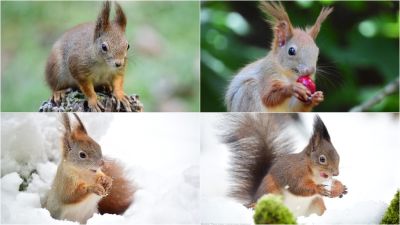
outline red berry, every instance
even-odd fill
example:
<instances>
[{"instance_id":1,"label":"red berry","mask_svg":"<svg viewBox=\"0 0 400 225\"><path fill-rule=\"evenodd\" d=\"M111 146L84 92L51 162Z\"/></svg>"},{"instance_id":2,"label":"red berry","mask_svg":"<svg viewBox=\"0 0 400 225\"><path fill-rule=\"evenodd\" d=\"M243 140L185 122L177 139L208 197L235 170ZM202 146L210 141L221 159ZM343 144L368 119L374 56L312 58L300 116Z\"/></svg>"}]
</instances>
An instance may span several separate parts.
<instances>
[{"instance_id":1,"label":"red berry","mask_svg":"<svg viewBox=\"0 0 400 225\"><path fill-rule=\"evenodd\" d=\"M302 75L304 76L300 76L297 80L297 82L302 83L306 88L307 86L307 90L308 88L312 94L316 91L316 86L314 82L311 78L311 75Z\"/></svg>"}]
</instances>

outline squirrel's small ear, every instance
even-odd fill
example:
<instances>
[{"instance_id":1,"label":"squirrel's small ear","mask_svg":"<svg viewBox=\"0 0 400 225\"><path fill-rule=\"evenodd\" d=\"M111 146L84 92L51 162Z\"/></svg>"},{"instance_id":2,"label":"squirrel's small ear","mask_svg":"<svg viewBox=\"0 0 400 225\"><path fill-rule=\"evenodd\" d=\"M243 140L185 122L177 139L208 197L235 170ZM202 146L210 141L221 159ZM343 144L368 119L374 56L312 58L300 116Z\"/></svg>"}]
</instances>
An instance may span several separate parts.
<instances>
[{"instance_id":1,"label":"squirrel's small ear","mask_svg":"<svg viewBox=\"0 0 400 225\"><path fill-rule=\"evenodd\" d=\"M127 22L127 19L120 5L116 2L115 3L115 8L116 6L115 11L116 13L114 21L120 26L123 31L125 31L126 26Z\"/></svg>"},{"instance_id":2,"label":"squirrel's small ear","mask_svg":"<svg viewBox=\"0 0 400 225\"><path fill-rule=\"evenodd\" d=\"M84 126L82 122L76 113L73 113L73 114L78 122L78 126L75 128L78 130L86 134L87 134L86 128Z\"/></svg>"},{"instance_id":3,"label":"squirrel's small ear","mask_svg":"<svg viewBox=\"0 0 400 225\"><path fill-rule=\"evenodd\" d=\"M262 1L260 4L260 9L270 18L266 20L271 26L274 32L274 39L272 45L272 50L276 49L285 45L288 40L292 37L293 33L293 28L288 15L285 9L281 3L276 3L268 1Z\"/></svg>"},{"instance_id":4,"label":"squirrel's small ear","mask_svg":"<svg viewBox=\"0 0 400 225\"><path fill-rule=\"evenodd\" d=\"M279 47L281 47L285 45L287 41L292 35L292 29L290 25L285 21L281 21L277 23L274 29L274 41L273 46L274 48Z\"/></svg>"},{"instance_id":5,"label":"squirrel's small ear","mask_svg":"<svg viewBox=\"0 0 400 225\"><path fill-rule=\"evenodd\" d=\"M109 23L110 7L110 3L109 1L105 1L103 4L102 9L98 17L96 22L95 33L94 39L96 40L97 38L101 36L101 34L107 30L110 24Z\"/></svg>"},{"instance_id":6,"label":"squirrel's small ear","mask_svg":"<svg viewBox=\"0 0 400 225\"><path fill-rule=\"evenodd\" d=\"M315 40L317 37L320 30L321 25L323 22L327 17L333 10L333 8L331 7L324 7L321 11L315 23L312 27L307 29L307 33Z\"/></svg>"}]
</instances>

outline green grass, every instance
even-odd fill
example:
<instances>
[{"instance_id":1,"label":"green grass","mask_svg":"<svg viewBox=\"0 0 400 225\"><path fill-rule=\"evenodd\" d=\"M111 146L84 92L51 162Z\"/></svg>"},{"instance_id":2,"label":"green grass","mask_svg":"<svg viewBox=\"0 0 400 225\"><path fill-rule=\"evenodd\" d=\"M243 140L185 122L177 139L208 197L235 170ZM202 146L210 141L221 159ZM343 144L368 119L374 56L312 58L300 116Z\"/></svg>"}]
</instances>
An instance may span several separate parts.
<instances>
[{"instance_id":1,"label":"green grass","mask_svg":"<svg viewBox=\"0 0 400 225\"><path fill-rule=\"evenodd\" d=\"M125 81L125 92L129 94L138 93L146 111L199 111L199 51L198 47L200 42L199 25L199 2L142 2L120 2L128 18L127 32L126 36L131 46ZM101 2L1 2L1 27L2 65L1 72L2 76L1 105L1 111L37 111L42 102L50 97L51 93L44 80L44 72L46 60L53 44L66 30L78 24L95 20L101 7ZM143 42L156 50L152 52L136 41L147 37L146 33L155 38Z\"/></svg>"}]
</instances>

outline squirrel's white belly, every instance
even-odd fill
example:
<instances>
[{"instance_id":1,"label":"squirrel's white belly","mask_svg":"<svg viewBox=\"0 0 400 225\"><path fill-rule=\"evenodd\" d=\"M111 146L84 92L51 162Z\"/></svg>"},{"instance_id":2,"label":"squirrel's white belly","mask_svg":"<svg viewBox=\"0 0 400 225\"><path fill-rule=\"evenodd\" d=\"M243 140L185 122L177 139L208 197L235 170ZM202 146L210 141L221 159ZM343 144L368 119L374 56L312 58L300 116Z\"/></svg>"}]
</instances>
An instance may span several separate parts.
<instances>
[{"instance_id":1,"label":"squirrel's white belly","mask_svg":"<svg viewBox=\"0 0 400 225\"><path fill-rule=\"evenodd\" d=\"M95 85L98 84L111 84L112 78L114 76L115 72L107 65L100 65L98 66L94 66L92 69L92 80Z\"/></svg>"},{"instance_id":2,"label":"squirrel's white belly","mask_svg":"<svg viewBox=\"0 0 400 225\"><path fill-rule=\"evenodd\" d=\"M314 213L309 211L312 202L315 198L319 197L319 195L315 195L307 197L299 196L293 194L286 190L284 190L283 195L284 199L284 203L296 217L301 216L307 216L311 213Z\"/></svg>"},{"instance_id":3,"label":"squirrel's white belly","mask_svg":"<svg viewBox=\"0 0 400 225\"><path fill-rule=\"evenodd\" d=\"M88 219L92 217L94 213L98 213L98 202L100 201L101 197L101 196L94 194L90 194L86 199L78 203L69 204L64 206L61 211L60 218L58 219L66 219L72 221L76 221L82 224L86 223Z\"/></svg>"},{"instance_id":4,"label":"squirrel's white belly","mask_svg":"<svg viewBox=\"0 0 400 225\"><path fill-rule=\"evenodd\" d=\"M273 112L295 112L299 111L299 108L301 108L302 104L296 97L292 96L292 97L286 99L285 101L278 105L274 107L266 108L263 104L264 111Z\"/></svg>"}]
</instances>

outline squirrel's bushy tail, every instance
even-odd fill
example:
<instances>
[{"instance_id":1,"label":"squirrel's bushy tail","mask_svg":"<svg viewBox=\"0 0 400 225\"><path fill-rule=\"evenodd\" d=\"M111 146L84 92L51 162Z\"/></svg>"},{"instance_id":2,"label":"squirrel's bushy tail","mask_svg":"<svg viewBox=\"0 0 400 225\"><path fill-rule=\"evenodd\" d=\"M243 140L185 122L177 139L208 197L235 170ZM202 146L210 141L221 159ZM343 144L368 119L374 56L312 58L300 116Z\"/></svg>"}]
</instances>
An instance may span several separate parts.
<instances>
[{"instance_id":1,"label":"squirrel's bushy tail","mask_svg":"<svg viewBox=\"0 0 400 225\"><path fill-rule=\"evenodd\" d=\"M115 214L123 214L129 207L133 201L133 197L136 190L136 188L132 181L128 179L126 175L123 168L116 160L105 158L104 161L105 162L102 168L103 173L108 176L112 177L113 181L110 193L106 197L102 198L98 205L98 209L100 214L106 214L104 213Z\"/></svg>"},{"instance_id":2,"label":"squirrel's bushy tail","mask_svg":"<svg viewBox=\"0 0 400 225\"><path fill-rule=\"evenodd\" d=\"M230 191L231 196L239 200L245 205L249 205L255 202L254 196L265 175L267 174L273 162L277 156L291 151L291 143L287 135L282 135L286 126L286 121L291 120L290 115L287 114L242 113L240 114L228 114L223 122L223 142L227 144L230 150L231 156L231 163L230 171L233 184Z\"/></svg>"}]
</instances>

